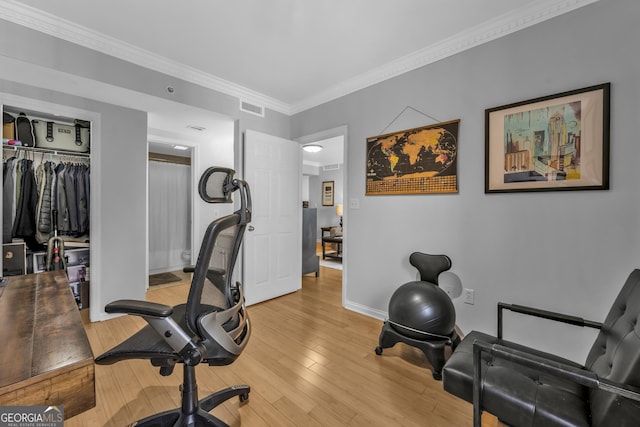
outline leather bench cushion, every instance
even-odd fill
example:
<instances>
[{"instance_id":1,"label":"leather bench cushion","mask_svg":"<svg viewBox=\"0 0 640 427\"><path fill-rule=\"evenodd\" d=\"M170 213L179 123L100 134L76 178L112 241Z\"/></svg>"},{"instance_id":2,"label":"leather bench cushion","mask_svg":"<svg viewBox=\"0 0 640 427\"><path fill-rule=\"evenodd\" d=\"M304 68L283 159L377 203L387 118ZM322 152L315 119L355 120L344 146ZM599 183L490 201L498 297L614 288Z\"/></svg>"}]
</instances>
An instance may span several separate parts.
<instances>
[{"instance_id":1,"label":"leather bench cushion","mask_svg":"<svg viewBox=\"0 0 640 427\"><path fill-rule=\"evenodd\" d=\"M566 380L546 374L542 374L535 370L483 353L482 358L483 409L496 416L504 423L515 426L590 426L587 391L581 386ZM446 391L469 402L473 401L473 341L480 340L491 344L497 343L505 346L581 368L579 364L559 357L507 341L473 330L467 335L447 362L443 370L443 386Z\"/></svg>"}]
</instances>

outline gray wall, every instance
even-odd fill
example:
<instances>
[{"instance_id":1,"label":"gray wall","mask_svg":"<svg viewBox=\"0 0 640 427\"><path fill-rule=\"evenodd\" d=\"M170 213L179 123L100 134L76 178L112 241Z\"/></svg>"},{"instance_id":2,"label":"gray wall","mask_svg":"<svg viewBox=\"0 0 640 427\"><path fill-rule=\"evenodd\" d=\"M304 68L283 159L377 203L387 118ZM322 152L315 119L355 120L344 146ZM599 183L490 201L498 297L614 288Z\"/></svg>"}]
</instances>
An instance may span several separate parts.
<instances>
[{"instance_id":1,"label":"gray wall","mask_svg":"<svg viewBox=\"0 0 640 427\"><path fill-rule=\"evenodd\" d=\"M103 304L118 298L144 298L146 279L146 240L147 218L146 208L147 132L147 114L117 105L94 101L95 96L90 89L71 96L39 83L24 81L20 84L3 79L2 64L18 61L76 76L193 106L228 116L231 121L225 135L206 146L200 145L201 161L196 167L200 172L212 162L220 161L216 149L217 144L224 145L226 166L233 166L229 161L235 161L235 167L239 170L240 141L244 130L251 129L286 138L290 137L290 117L267 109L264 118L240 112L238 99L152 70L141 67L0 19L0 40L9 41L0 45L0 92L87 110L101 114L101 152L99 160L102 172L99 182L92 180L92 191L98 190L102 208L100 224L102 242L100 247L92 247L92 278L100 288L92 302L91 320L98 320L104 317ZM200 222L208 222L216 209L201 202L196 207L200 215ZM200 236L207 225L197 224L195 228L196 236ZM165 89L169 85L175 87L175 94L169 95ZM224 214L223 208L218 208L218 214ZM225 147L235 144L230 150Z\"/></svg>"},{"instance_id":2,"label":"gray wall","mask_svg":"<svg viewBox=\"0 0 640 427\"><path fill-rule=\"evenodd\" d=\"M250 114L239 112L239 99L171 76L118 59L4 20L0 20L0 39L12 42L0 44L0 66L4 57L18 60L135 91L227 115L232 118L241 120L240 131L248 128L283 137L288 138L290 133L290 118L282 114L267 109L263 118ZM171 95L166 92L166 86L174 86L175 92ZM91 98L91 93L86 93L87 98Z\"/></svg>"},{"instance_id":3,"label":"gray wall","mask_svg":"<svg viewBox=\"0 0 640 427\"><path fill-rule=\"evenodd\" d=\"M320 227L329 226L337 226L339 223L339 218L335 213L335 204L343 204L343 169L344 165L340 165L340 170L324 171L320 167L320 175L309 176L309 199L311 207L317 207L318 211L317 221L318 227L318 240L321 240L321 235ZM322 206L321 191L323 181L334 181L334 206Z\"/></svg>"},{"instance_id":4,"label":"gray wall","mask_svg":"<svg viewBox=\"0 0 640 427\"><path fill-rule=\"evenodd\" d=\"M495 333L495 303L503 301L544 307L601 321L627 275L638 265L639 247L638 225L640 168L636 167L640 152L637 133L640 107L640 57L636 54L640 31L640 2L633 0L603 0L594 4L301 113L292 118L293 138L348 124L346 168L348 186L344 198L359 198L360 208L347 210L348 244L346 248L346 304L353 309L383 318L391 294L401 284L416 277L407 259L413 251L449 254L465 288L475 289L475 306L455 300L458 323L464 333L474 329ZM601 83L612 82L611 129L611 191L552 192L484 195L484 109ZM458 175L460 194L415 196L365 196L365 138L378 134L408 105L441 121L460 118ZM543 320L528 323L510 315L506 335L583 362L595 333L552 325ZM429 118L410 112L396 122L387 132L433 123Z\"/></svg>"},{"instance_id":5,"label":"gray wall","mask_svg":"<svg viewBox=\"0 0 640 427\"><path fill-rule=\"evenodd\" d=\"M99 223L91 222L92 232L100 236L99 242L92 245L91 290L92 318L102 312L104 303L121 298L144 299L146 278L146 213L147 151L146 146L147 124L147 114L143 112L72 96L53 91L0 80L0 92L31 99L44 100L51 103L80 109L100 114L100 142L99 155L92 156L91 191L92 220L99 216ZM94 287L100 285L99 290Z\"/></svg>"},{"instance_id":6,"label":"gray wall","mask_svg":"<svg viewBox=\"0 0 640 427\"><path fill-rule=\"evenodd\" d=\"M501 300L540 306L600 320L638 258L639 171L635 164L640 152L636 132L640 107L640 58L636 55L639 33L640 3L634 0L605 0L307 111L290 118L268 110L265 119L238 112L238 99L176 79L4 21L0 27L0 39L12 42L0 44L0 78L4 58L16 59L224 114L238 121L235 129L236 141L246 128L284 137L299 137L348 124L345 198L359 198L360 209L347 211L348 243L345 247L346 303L350 308L383 318L390 295L401 284L416 277L407 257L413 251L448 254L465 287L476 289L476 304L472 306L455 300L459 325L465 332L473 328L494 332L496 301ZM611 191L601 191L484 195L484 109L608 81L612 82ZM0 86L2 91L100 112L102 119L103 154L100 160L105 175L99 184L104 207L110 207L101 226L104 246L100 251L106 301L131 295L131 286L145 276L143 232L146 228L146 213L140 206L146 195L144 180L138 181L146 169L146 114L91 100L91 92L76 98L48 90L4 82ZM408 105L442 121L460 118L459 195L364 197L365 137L433 122L410 111L388 127L393 118ZM582 362L591 332L569 329L570 335L549 332L541 320L534 329L515 318L505 332L510 336L519 335L544 348L564 348L566 355ZM130 170L117 169L124 144L131 157ZM114 209L120 203L132 204L126 212ZM169 84L177 89L171 98L164 89Z\"/></svg>"}]
</instances>

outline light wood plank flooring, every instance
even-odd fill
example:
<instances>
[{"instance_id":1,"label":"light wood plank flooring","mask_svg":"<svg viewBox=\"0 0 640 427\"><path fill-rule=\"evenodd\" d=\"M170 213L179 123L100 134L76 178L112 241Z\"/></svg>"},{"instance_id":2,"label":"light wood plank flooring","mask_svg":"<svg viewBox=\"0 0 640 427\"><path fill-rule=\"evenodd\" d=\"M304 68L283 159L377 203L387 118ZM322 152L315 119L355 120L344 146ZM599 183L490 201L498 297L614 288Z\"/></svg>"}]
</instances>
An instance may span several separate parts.
<instances>
[{"instance_id":1,"label":"light wood plank flooring","mask_svg":"<svg viewBox=\"0 0 640 427\"><path fill-rule=\"evenodd\" d=\"M197 373L200 397L226 386L237 384L249 384L252 389L249 400L242 406L236 397L215 409L212 413L233 426L416 426L472 426L472 406L444 392L441 383L433 380L425 355L413 348L400 343L377 357L374 352L382 322L341 308L341 271L321 267L320 277L304 276L302 289L292 294L249 307L248 311L253 325L253 333L247 348L232 365L221 367L198 366ZM148 415L179 406L182 370L178 367L170 377L163 377L147 361L131 360L108 366L96 366L97 407L67 420L65 427L88 426L123 426ZM98 355L123 340L143 325L144 321L133 316L126 316L103 322L89 323L84 311L85 325L94 354ZM153 289L148 292L148 300L174 305L186 299L189 285L185 283ZM496 425L490 420L484 425Z\"/></svg>"}]
</instances>

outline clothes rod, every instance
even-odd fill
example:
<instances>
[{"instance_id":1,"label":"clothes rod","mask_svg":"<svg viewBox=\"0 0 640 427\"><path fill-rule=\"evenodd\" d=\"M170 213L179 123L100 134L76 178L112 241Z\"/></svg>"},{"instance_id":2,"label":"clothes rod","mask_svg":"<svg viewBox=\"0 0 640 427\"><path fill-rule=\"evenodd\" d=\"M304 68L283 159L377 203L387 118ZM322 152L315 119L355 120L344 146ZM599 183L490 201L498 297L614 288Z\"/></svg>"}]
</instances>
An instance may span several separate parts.
<instances>
[{"instance_id":1,"label":"clothes rod","mask_svg":"<svg viewBox=\"0 0 640 427\"><path fill-rule=\"evenodd\" d=\"M55 155L76 157L83 158L90 158L90 154L86 153L80 153L71 151L59 150L53 150L49 149L32 147L3 145L3 149L11 149L15 151L24 150L24 151L37 152L47 154L51 154Z\"/></svg>"}]
</instances>

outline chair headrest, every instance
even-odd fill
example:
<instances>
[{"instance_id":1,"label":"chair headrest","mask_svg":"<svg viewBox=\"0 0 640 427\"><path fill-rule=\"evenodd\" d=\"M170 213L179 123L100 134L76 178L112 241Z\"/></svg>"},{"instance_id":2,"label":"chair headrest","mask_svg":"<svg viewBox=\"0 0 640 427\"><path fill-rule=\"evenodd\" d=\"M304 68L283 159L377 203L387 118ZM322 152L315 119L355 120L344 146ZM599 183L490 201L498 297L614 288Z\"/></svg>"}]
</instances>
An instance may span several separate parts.
<instances>
[{"instance_id":1,"label":"chair headrest","mask_svg":"<svg viewBox=\"0 0 640 427\"><path fill-rule=\"evenodd\" d=\"M245 181L234 178L235 170L229 168L217 166L213 166L208 168L201 177L199 182L198 189L201 198L208 203L232 203L231 194L239 189L240 196L240 209L238 210L242 218L241 223L248 223L251 219L251 197L249 187Z\"/></svg>"},{"instance_id":2,"label":"chair headrest","mask_svg":"<svg viewBox=\"0 0 640 427\"><path fill-rule=\"evenodd\" d=\"M450 258L445 255L434 255L417 252L415 252L410 255L410 264L414 266L419 272L422 281L426 281L438 285L438 275L441 273L450 269L452 264Z\"/></svg>"}]
</instances>

